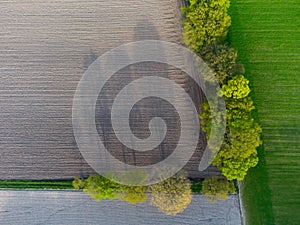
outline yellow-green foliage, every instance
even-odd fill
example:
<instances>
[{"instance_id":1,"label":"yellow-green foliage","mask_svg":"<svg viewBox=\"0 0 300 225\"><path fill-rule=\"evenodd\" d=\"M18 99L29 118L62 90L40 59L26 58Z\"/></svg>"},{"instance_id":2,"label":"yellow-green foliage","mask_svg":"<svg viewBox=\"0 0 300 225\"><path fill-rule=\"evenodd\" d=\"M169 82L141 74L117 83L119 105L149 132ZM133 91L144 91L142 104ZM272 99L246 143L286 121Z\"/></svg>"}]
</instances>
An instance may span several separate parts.
<instances>
[{"instance_id":1,"label":"yellow-green foliage","mask_svg":"<svg viewBox=\"0 0 300 225\"><path fill-rule=\"evenodd\" d=\"M258 162L257 151L256 149L261 143L260 137L262 130L258 124L254 122L251 112L254 108L252 99L248 96L250 89L248 85L249 81L242 75L239 75L228 81L228 84L222 86L223 93L226 98L227 114L227 122L228 126L225 139L221 148L213 162L214 165L217 165L227 179L232 180L234 179L243 180L249 168L256 166Z\"/></svg>"},{"instance_id":2,"label":"yellow-green foliage","mask_svg":"<svg viewBox=\"0 0 300 225\"><path fill-rule=\"evenodd\" d=\"M100 176L96 174L91 174L85 181L83 191L88 194L93 198L98 201L100 201L103 199L109 199L111 200L117 198L116 190L120 188L120 184L119 184L108 179L104 177Z\"/></svg>"},{"instance_id":3,"label":"yellow-green foliage","mask_svg":"<svg viewBox=\"0 0 300 225\"><path fill-rule=\"evenodd\" d=\"M78 190L83 188L84 186L84 180L80 178L77 177L76 176L72 182L72 185L74 189Z\"/></svg>"},{"instance_id":4,"label":"yellow-green foliage","mask_svg":"<svg viewBox=\"0 0 300 225\"><path fill-rule=\"evenodd\" d=\"M217 80L220 84L223 84L226 79L232 76L235 72L235 70L237 66L237 52L232 48L227 45L208 45L204 47L200 53L201 58L204 60L207 65L211 68L213 73Z\"/></svg>"},{"instance_id":5,"label":"yellow-green foliage","mask_svg":"<svg viewBox=\"0 0 300 225\"><path fill-rule=\"evenodd\" d=\"M178 175L163 181L157 184L150 186L151 194L151 199L150 204L158 208L159 211L163 212L168 215L175 215L179 213L184 211L184 210L190 203L192 199L191 190L191 184L189 180L183 175Z\"/></svg>"},{"instance_id":6,"label":"yellow-green foliage","mask_svg":"<svg viewBox=\"0 0 300 225\"><path fill-rule=\"evenodd\" d=\"M143 203L147 201L148 195L146 194L147 188L148 187L136 186L125 186L124 184L122 188L119 192L118 190L119 195L118 199L126 201L131 204Z\"/></svg>"},{"instance_id":7,"label":"yellow-green foliage","mask_svg":"<svg viewBox=\"0 0 300 225\"><path fill-rule=\"evenodd\" d=\"M226 200L228 196L229 193L234 193L235 189L234 185L232 181L228 181L226 178L220 177L210 177L212 178L208 178L203 181L202 184L201 194L205 195L209 201L214 202L218 200Z\"/></svg>"},{"instance_id":8,"label":"yellow-green foliage","mask_svg":"<svg viewBox=\"0 0 300 225\"><path fill-rule=\"evenodd\" d=\"M243 98L247 97L250 92L250 90L249 85L248 87L249 81L242 75L238 75L229 80L228 83L223 85L222 88L223 95L228 98L240 99Z\"/></svg>"},{"instance_id":9,"label":"yellow-green foliage","mask_svg":"<svg viewBox=\"0 0 300 225\"><path fill-rule=\"evenodd\" d=\"M251 112L254 108L252 99L248 96L250 89L248 85L249 81L242 75L237 75L221 87L226 100L227 124L226 134L220 150L213 160L212 164L218 166L224 176L229 180L237 179L242 181L250 168L255 166L258 162L257 152L256 148L261 145L261 141L260 137L262 130L258 124L254 120L251 114ZM209 134L211 127L211 121L214 116L211 112L208 103L204 102L201 108L201 112L199 116L201 120L201 127L203 131Z\"/></svg>"},{"instance_id":10,"label":"yellow-green foliage","mask_svg":"<svg viewBox=\"0 0 300 225\"><path fill-rule=\"evenodd\" d=\"M221 169L223 175L227 177L228 180L238 179L239 180L243 180L249 168L256 166L258 162L257 152L256 148L261 144L260 136L261 132L261 128L257 123L253 123L252 127L244 129L239 130L229 127L229 133L224 142L221 149L218 153L216 157L213 162L214 165L218 165L218 168Z\"/></svg>"},{"instance_id":11,"label":"yellow-green foliage","mask_svg":"<svg viewBox=\"0 0 300 225\"><path fill-rule=\"evenodd\" d=\"M191 0L189 6L183 9L184 14L185 16L183 34L185 42L189 48L197 52L200 52L202 47L207 44L211 44L218 41L222 40L227 35L228 29L231 23L231 19L227 12L230 4L230 0Z\"/></svg>"},{"instance_id":12,"label":"yellow-green foliage","mask_svg":"<svg viewBox=\"0 0 300 225\"><path fill-rule=\"evenodd\" d=\"M220 43L226 37L228 29L231 23L230 17L227 13L230 4L229 0L190 0L190 5L182 10L185 16L184 25L184 41L190 49L200 54L205 62L211 69L222 88L222 93L225 98L226 102L227 125L226 132L222 146L212 163L218 167L229 180L236 179L243 180L249 168L254 167L258 161L257 152L256 148L261 144L260 135L262 131L260 127L254 120L251 112L254 108L252 99L248 96L250 92L249 81L242 75L244 72L243 66L237 63L237 55L236 51L228 46ZM221 123L224 118L220 111L211 113L210 105L205 101L201 106L201 111L199 116L201 123L201 128L207 135L209 139L212 123L216 127ZM211 145L216 142L213 140L209 142L209 147L214 155L217 151L216 146Z\"/></svg>"},{"instance_id":13,"label":"yellow-green foliage","mask_svg":"<svg viewBox=\"0 0 300 225\"><path fill-rule=\"evenodd\" d=\"M100 201L104 199L118 199L122 201L126 201L131 204L142 203L146 201L148 196L146 195L147 187L135 186L129 186L120 184L105 177L100 176L96 174L92 174L84 181L76 177L73 182L73 187L77 189L82 189L86 193L96 200Z\"/></svg>"}]
</instances>

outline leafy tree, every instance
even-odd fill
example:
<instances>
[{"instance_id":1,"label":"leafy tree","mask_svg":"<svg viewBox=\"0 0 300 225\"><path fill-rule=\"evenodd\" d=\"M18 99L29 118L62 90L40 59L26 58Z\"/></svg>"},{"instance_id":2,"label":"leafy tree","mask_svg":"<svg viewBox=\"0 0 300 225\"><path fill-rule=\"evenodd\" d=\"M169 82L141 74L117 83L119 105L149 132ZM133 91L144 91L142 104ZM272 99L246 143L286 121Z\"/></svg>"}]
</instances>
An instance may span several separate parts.
<instances>
[{"instance_id":1,"label":"leafy tree","mask_svg":"<svg viewBox=\"0 0 300 225\"><path fill-rule=\"evenodd\" d=\"M234 185L232 181L228 181L226 178L220 177L212 177L210 178L206 178L202 183L202 185L201 194L205 195L209 201L214 202L217 200L226 200L228 196L229 193L234 193L235 189Z\"/></svg>"},{"instance_id":2,"label":"leafy tree","mask_svg":"<svg viewBox=\"0 0 300 225\"><path fill-rule=\"evenodd\" d=\"M239 180L243 180L245 177L249 168L254 167L257 165L258 161L257 153L256 152L246 158L231 158L224 160L223 159L222 165L218 167L222 172L222 173L228 180L232 180L236 179Z\"/></svg>"},{"instance_id":3,"label":"leafy tree","mask_svg":"<svg viewBox=\"0 0 300 225\"><path fill-rule=\"evenodd\" d=\"M243 98L247 97L250 92L250 89L248 85L249 84L249 80L248 80L242 75L237 75L227 82L229 83L223 85L222 88L223 95L228 98L240 99Z\"/></svg>"},{"instance_id":4,"label":"leafy tree","mask_svg":"<svg viewBox=\"0 0 300 225\"><path fill-rule=\"evenodd\" d=\"M244 73L244 67L236 63L237 58L237 54L235 50L227 45L218 45L226 36L231 20L227 12L229 5L229 0L190 0L190 5L182 10L185 15L184 26L184 41L190 48L200 54L203 59L212 70L217 80L222 86L222 93L226 100L227 112L227 123L226 134L221 148L213 162L229 180L236 179L242 180L246 174L249 168L253 167L257 164L258 160L256 148L261 144L260 136L261 132L260 126L254 122L251 112L254 108L252 99L248 96L250 92L249 81L242 75L235 75ZM211 108L206 100L201 106L201 111L199 115L202 131L205 131L208 139L210 135L211 128L221 126L224 119L223 113ZM213 139L208 143L213 155L217 150L213 143L218 143L219 140ZM205 83L214 87L214 82L204 74L204 79ZM219 103L213 99L216 104L212 104L211 107Z\"/></svg>"},{"instance_id":5,"label":"leafy tree","mask_svg":"<svg viewBox=\"0 0 300 225\"><path fill-rule=\"evenodd\" d=\"M98 201L100 201L103 199L109 199L111 200L117 198L117 196L116 189L120 189L120 184L119 184L99 175L95 174L93 174L88 177L85 181L83 191L88 194L93 198Z\"/></svg>"},{"instance_id":6,"label":"leafy tree","mask_svg":"<svg viewBox=\"0 0 300 225\"><path fill-rule=\"evenodd\" d=\"M175 176L154 185L150 186L151 193L151 199L150 204L158 208L159 211L163 212L168 215L175 215L178 213L183 212L185 208L189 205L192 199L191 190L191 185L189 180L185 176L181 174L174 175Z\"/></svg>"},{"instance_id":7,"label":"leafy tree","mask_svg":"<svg viewBox=\"0 0 300 225\"><path fill-rule=\"evenodd\" d=\"M201 58L205 61L205 62L212 70L219 84L223 84L226 79L234 74L237 66L237 52L232 48L227 45L208 45L204 47L200 53Z\"/></svg>"},{"instance_id":8,"label":"leafy tree","mask_svg":"<svg viewBox=\"0 0 300 225\"><path fill-rule=\"evenodd\" d=\"M236 147L238 149L248 149L248 151L252 149L253 153L257 147L262 144L260 137L262 130L258 123L253 123L251 127L243 128L245 127L230 127L230 132L228 136L229 140L229 143Z\"/></svg>"},{"instance_id":9,"label":"leafy tree","mask_svg":"<svg viewBox=\"0 0 300 225\"><path fill-rule=\"evenodd\" d=\"M147 187L137 186L129 186L120 184L114 181L114 177L110 175L111 179L97 175L98 174L91 174L85 181L79 178L75 178L72 183L75 189L83 189L84 192L88 194L93 198L98 201L105 199L118 199L122 201L126 201L131 204L142 203L146 201L148 196L146 195Z\"/></svg>"},{"instance_id":10,"label":"leafy tree","mask_svg":"<svg viewBox=\"0 0 300 225\"><path fill-rule=\"evenodd\" d=\"M213 164L218 166L224 176L226 176L228 180L238 179L239 180L243 180L249 168L256 166L258 162L257 152L256 148L261 144L260 135L262 131L260 127L257 123L253 123L251 127L246 129L242 128L242 129L230 127L222 147L215 158Z\"/></svg>"},{"instance_id":11,"label":"leafy tree","mask_svg":"<svg viewBox=\"0 0 300 225\"><path fill-rule=\"evenodd\" d=\"M185 15L183 34L184 40L188 47L197 52L200 52L202 47L207 44L212 44L223 39L227 35L228 29L231 23L231 19L227 12L230 4L230 0L212 0L208 1L204 0L190 0L190 4L187 8L183 8L183 12Z\"/></svg>"},{"instance_id":12,"label":"leafy tree","mask_svg":"<svg viewBox=\"0 0 300 225\"><path fill-rule=\"evenodd\" d=\"M226 100L226 116L227 122L230 127L243 128L241 127L248 128L254 123L254 120L251 114L251 111L255 108L252 100L249 96L245 98L240 99L228 98ZM200 117L201 127L202 131L208 134L206 138L209 138L209 134L211 127L212 120L214 117L214 120L218 122L220 118L223 118L223 116L218 114L218 112L216 113L212 113L210 109L210 107L207 101L205 101L201 104L200 108L199 119Z\"/></svg>"}]
</instances>

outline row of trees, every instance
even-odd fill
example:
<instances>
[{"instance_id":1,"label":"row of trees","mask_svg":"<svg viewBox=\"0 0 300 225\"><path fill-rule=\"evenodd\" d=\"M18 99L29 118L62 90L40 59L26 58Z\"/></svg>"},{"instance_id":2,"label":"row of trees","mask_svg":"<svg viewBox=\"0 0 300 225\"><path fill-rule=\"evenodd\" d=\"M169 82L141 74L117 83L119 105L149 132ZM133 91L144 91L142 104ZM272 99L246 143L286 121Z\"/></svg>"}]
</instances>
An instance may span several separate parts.
<instances>
[{"instance_id":1,"label":"row of trees","mask_svg":"<svg viewBox=\"0 0 300 225\"><path fill-rule=\"evenodd\" d=\"M256 148L261 144L260 136L262 131L259 125L255 122L251 113L254 108L253 102L249 95L250 91L249 82L244 76L244 69L242 65L237 62L237 52L224 42L231 22L230 17L227 13L230 4L229 0L190 0L189 6L183 9L185 17L184 24L184 40L188 47L198 53L211 69L222 88L222 95L225 99L226 103L226 113L227 121L226 134L222 145L212 164L218 166L224 176L229 180L237 179L243 180L249 168L253 167L257 164L258 160ZM217 116L212 114L207 100L201 106L201 111L200 116L202 130L207 133L207 137L209 137L212 119Z\"/></svg>"},{"instance_id":2,"label":"row of trees","mask_svg":"<svg viewBox=\"0 0 300 225\"><path fill-rule=\"evenodd\" d=\"M143 203L147 201L149 195L150 199L150 204L156 207L160 211L168 215L175 215L183 211L190 203L192 199L191 190L191 184L184 174L180 173L159 183L147 187L143 186L129 186L121 184L105 177L94 174L90 175L87 179L75 178L73 181L73 187L76 189L82 189L86 193L96 200L99 201L106 199L112 200L117 199L122 201L126 201L131 204Z\"/></svg>"},{"instance_id":3,"label":"row of trees","mask_svg":"<svg viewBox=\"0 0 300 225\"><path fill-rule=\"evenodd\" d=\"M97 201L119 199L117 200L125 201L131 204L144 203L147 201L148 197L150 197L150 204L156 207L159 211L169 215L175 215L184 211L187 206L191 203L192 195L191 181L187 179L184 173L179 173L174 176L159 183L147 187L143 186L126 186L105 177L94 174L90 175L87 179L75 178L72 183L75 190L82 190ZM217 176L215 177L205 179L202 183L196 183L200 187L193 191L204 194L210 202L214 202L217 200L226 200L228 194L235 192L235 187L233 182L223 177Z\"/></svg>"},{"instance_id":4,"label":"row of trees","mask_svg":"<svg viewBox=\"0 0 300 225\"><path fill-rule=\"evenodd\" d=\"M190 0L190 5L182 10L185 16L184 25L184 41L190 48L200 55L213 72L222 89L222 95L225 99L226 103L226 111L227 123L226 134L220 150L212 163L218 167L226 178L222 177L214 177L205 179L201 184L200 193L204 194L212 203L218 199L226 199L228 194L234 192L235 188L232 180L236 179L243 180L249 168L253 167L257 164L258 160L256 148L261 144L260 136L261 132L261 128L254 120L251 113L254 108L253 101L249 96L250 90L249 85L249 81L243 76L244 72L243 66L237 62L237 52L227 44L224 43L231 21L230 17L227 13L230 4L229 0ZM160 211L170 215L175 215L183 211L190 203L192 199L191 192L191 184L184 174L177 174L177 175L161 182L147 187L122 185L112 179L108 179L98 175L91 175L86 179L74 178L73 185L75 189L83 189L83 191L98 201L105 199L118 199L122 201L126 201L131 204L144 203L150 197L150 204L156 207ZM201 129L209 136L212 118L218 115L212 115L207 101L201 105L201 112L199 116L201 120Z\"/></svg>"},{"instance_id":5,"label":"row of trees","mask_svg":"<svg viewBox=\"0 0 300 225\"><path fill-rule=\"evenodd\" d=\"M105 177L95 174L91 174L87 179L75 178L72 183L75 189L82 189L86 193L96 200L100 201L104 199L108 199L110 200L117 199L128 202L131 204L142 203L147 200L146 187L132 186L126 186Z\"/></svg>"},{"instance_id":6,"label":"row of trees","mask_svg":"<svg viewBox=\"0 0 300 225\"><path fill-rule=\"evenodd\" d=\"M243 180L249 169L255 166L258 162L257 152L256 148L261 144L260 135L262 131L258 123L255 122L251 114L251 112L254 108L252 99L249 97L250 89L248 85L249 81L242 75L237 75L221 87L226 101L227 111L227 132L221 149L212 163L219 167L224 175L230 180L236 179Z\"/></svg>"}]
</instances>

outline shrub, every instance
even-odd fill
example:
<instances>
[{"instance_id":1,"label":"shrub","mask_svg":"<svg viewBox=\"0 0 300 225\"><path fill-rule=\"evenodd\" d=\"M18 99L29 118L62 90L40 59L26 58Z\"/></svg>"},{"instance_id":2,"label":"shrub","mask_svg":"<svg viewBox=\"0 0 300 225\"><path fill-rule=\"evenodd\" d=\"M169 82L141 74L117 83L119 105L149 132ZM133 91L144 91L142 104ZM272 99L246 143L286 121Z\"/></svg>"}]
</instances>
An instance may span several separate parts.
<instances>
[{"instance_id":1,"label":"shrub","mask_svg":"<svg viewBox=\"0 0 300 225\"><path fill-rule=\"evenodd\" d=\"M205 195L209 201L214 202L217 200L226 200L228 196L229 192L230 194L234 193L235 189L234 184L232 181L228 181L226 178L220 177L213 177L209 178L206 178L202 183L202 187L201 194Z\"/></svg>"},{"instance_id":2,"label":"shrub","mask_svg":"<svg viewBox=\"0 0 300 225\"><path fill-rule=\"evenodd\" d=\"M230 0L212 0L208 1L204 0L190 0L190 4L187 8L183 8L183 12L185 16L183 34L184 40L188 47L196 52L200 52L202 47L207 44L212 44L216 42L221 40L226 37L229 27L231 23L231 19L227 12L230 4Z\"/></svg>"}]
</instances>

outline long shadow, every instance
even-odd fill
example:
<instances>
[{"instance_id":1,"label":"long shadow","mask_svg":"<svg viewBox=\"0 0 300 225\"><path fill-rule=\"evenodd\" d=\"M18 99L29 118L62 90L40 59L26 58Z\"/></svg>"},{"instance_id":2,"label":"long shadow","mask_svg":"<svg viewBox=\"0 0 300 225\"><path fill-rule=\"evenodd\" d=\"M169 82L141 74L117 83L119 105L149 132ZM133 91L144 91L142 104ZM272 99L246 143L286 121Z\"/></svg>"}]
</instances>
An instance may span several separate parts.
<instances>
[{"instance_id":1,"label":"long shadow","mask_svg":"<svg viewBox=\"0 0 300 225\"><path fill-rule=\"evenodd\" d=\"M96 123L98 132L108 151L119 160L130 165L140 165L138 166L150 165L159 162L168 156L171 152L167 153L166 149L172 149L166 144L175 145L176 143L168 141L166 139L174 138L174 134L168 134L162 143L156 148L151 151L141 152L129 148L120 142L116 136L112 127L111 120L111 109L113 102L117 95L125 86L133 81L146 76L154 76L163 74L165 77L169 77L165 68L166 65L159 64L152 62L144 62L127 66L119 71L111 77L99 95L96 108ZM132 109L130 115L130 122L129 122L132 132L137 138L144 139L150 135L150 131L148 127L149 121L154 117L159 117L164 118L167 124L172 124L173 118L175 117L178 122L178 115L166 116L166 112L171 110L163 110L172 107L169 103L161 99L153 97L149 97L137 102ZM138 22L134 29L132 41L150 40L159 40L160 37L154 25L146 20ZM138 92L142 92L144 90L135 90ZM167 129L171 131L175 129Z\"/></svg>"},{"instance_id":2,"label":"long shadow","mask_svg":"<svg viewBox=\"0 0 300 225\"><path fill-rule=\"evenodd\" d=\"M129 165L143 166L150 165L160 162L170 156L176 147L180 138L181 130L180 118L175 108L170 103L163 99L153 96L142 99L135 104L130 113L129 123L132 132L138 139L145 139L150 135L149 124L150 120L155 117L159 117L163 119L167 126L167 132L161 143L155 149L148 151L136 151L129 148L119 141L112 126L111 115L111 111L114 100L120 91L128 84L137 79L149 76L158 76L172 80L179 84L190 96L197 107L203 100L203 95L200 89L190 77L178 69L166 64L154 62L143 62L127 66L116 73L110 78L101 91L98 97L96 107L96 127L99 135L107 151L117 159ZM207 171L199 172L198 169L199 163L205 148L205 134L200 133L197 149L189 162L183 169L188 171L190 177L205 177L220 173L214 167L210 167ZM132 41L151 40L160 40L161 38L154 24L145 19L138 22L133 30L133 34ZM122 52L123 60L127 60L131 53ZM87 62L97 56L91 51L90 58L85 61ZM112 64L116 61L121 59L117 56L108 63ZM106 158L107 170L111 166L109 162L109 157ZM167 90L171 95L175 97L177 93L170 93L174 90ZM136 93L144 91L137 88ZM133 147L136 144L132 142Z\"/></svg>"}]
</instances>

